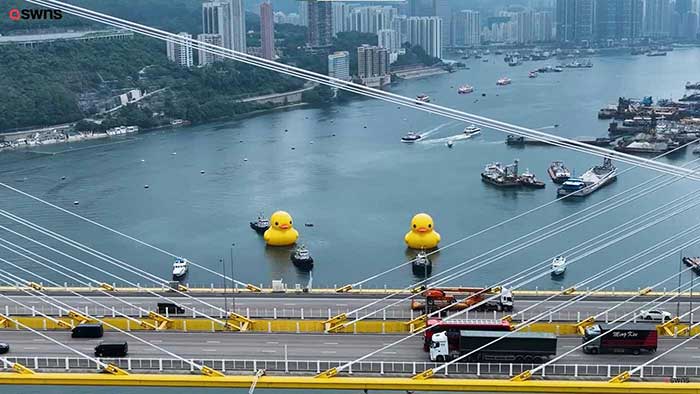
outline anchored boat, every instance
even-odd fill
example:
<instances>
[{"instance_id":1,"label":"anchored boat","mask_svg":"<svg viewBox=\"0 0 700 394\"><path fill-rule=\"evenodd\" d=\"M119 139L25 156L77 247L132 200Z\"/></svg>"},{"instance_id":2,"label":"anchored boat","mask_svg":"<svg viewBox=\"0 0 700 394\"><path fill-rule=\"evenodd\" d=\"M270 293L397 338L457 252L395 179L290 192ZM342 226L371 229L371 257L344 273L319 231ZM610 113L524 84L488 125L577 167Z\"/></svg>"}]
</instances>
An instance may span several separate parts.
<instances>
[{"instance_id":1,"label":"anchored boat","mask_svg":"<svg viewBox=\"0 0 700 394\"><path fill-rule=\"evenodd\" d=\"M264 233L270 226L269 220L261 213L258 217L256 221L252 222L248 222L250 223L250 227L254 230L259 234L264 234Z\"/></svg>"},{"instance_id":2,"label":"anchored boat","mask_svg":"<svg viewBox=\"0 0 700 394\"><path fill-rule=\"evenodd\" d=\"M551 265L551 272L552 276L556 276L563 275L566 269L566 258L562 256L557 256L559 257L554 258Z\"/></svg>"},{"instance_id":3,"label":"anchored boat","mask_svg":"<svg viewBox=\"0 0 700 394\"><path fill-rule=\"evenodd\" d=\"M540 189L546 187L545 183L537 179L535 175L529 172L529 169L526 169L526 171L520 175L519 179L522 186L532 188Z\"/></svg>"},{"instance_id":4,"label":"anchored boat","mask_svg":"<svg viewBox=\"0 0 700 394\"><path fill-rule=\"evenodd\" d=\"M300 245L292 252L290 256L292 263L300 269L305 270L312 270L314 261L310 254L309 250L303 245Z\"/></svg>"},{"instance_id":5,"label":"anchored boat","mask_svg":"<svg viewBox=\"0 0 700 394\"><path fill-rule=\"evenodd\" d=\"M172 278L173 280L178 281L182 280L186 276L188 272L189 264L188 260L183 258L179 258L173 263Z\"/></svg>"},{"instance_id":6,"label":"anchored boat","mask_svg":"<svg viewBox=\"0 0 700 394\"><path fill-rule=\"evenodd\" d=\"M586 171L580 178L570 178L561 185L557 191L557 196L584 197L592 193L602 187L616 180L617 171L610 158L606 157L602 165L595 166Z\"/></svg>"},{"instance_id":7,"label":"anchored boat","mask_svg":"<svg viewBox=\"0 0 700 394\"><path fill-rule=\"evenodd\" d=\"M414 275L424 277L422 276L427 276L431 275L432 271L432 262L424 251L420 251L412 261L412 270Z\"/></svg>"},{"instance_id":8,"label":"anchored boat","mask_svg":"<svg viewBox=\"0 0 700 394\"><path fill-rule=\"evenodd\" d=\"M571 177L571 173L567 167L566 167L562 161L553 161L550 165L547 171L549 176L554 183L561 184L563 183Z\"/></svg>"}]
</instances>

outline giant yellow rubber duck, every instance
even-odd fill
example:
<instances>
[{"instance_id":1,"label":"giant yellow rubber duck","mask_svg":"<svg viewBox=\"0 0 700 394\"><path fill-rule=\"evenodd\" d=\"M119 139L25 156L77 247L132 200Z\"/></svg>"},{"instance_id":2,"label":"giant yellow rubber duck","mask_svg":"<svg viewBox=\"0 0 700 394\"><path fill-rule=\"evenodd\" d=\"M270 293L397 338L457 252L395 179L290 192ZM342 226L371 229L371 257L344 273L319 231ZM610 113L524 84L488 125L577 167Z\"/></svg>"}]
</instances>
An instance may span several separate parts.
<instances>
[{"instance_id":1,"label":"giant yellow rubber duck","mask_svg":"<svg viewBox=\"0 0 700 394\"><path fill-rule=\"evenodd\" d=\"M416 249L431 249L437 247L441 238L438 232L434 231L434 225L432 217L425 213L419 213L414 216L411 221L411 229L405 236L405 241L409 248Z\"/></svg>"},{"instance_id":2,"label":"giant yellow rubber duck","mask_svg":"<svg viewBox=\"0 0 700 394\"><path fill-rule=\"evenodd\" d=\"M270 218L270 226L264 233L264 239L268 245L275 246L286 246L294 244L297 241L299 234L297 230L293 228L291 215L285 211L275 211Z\"/></svg>"}]
</instances>

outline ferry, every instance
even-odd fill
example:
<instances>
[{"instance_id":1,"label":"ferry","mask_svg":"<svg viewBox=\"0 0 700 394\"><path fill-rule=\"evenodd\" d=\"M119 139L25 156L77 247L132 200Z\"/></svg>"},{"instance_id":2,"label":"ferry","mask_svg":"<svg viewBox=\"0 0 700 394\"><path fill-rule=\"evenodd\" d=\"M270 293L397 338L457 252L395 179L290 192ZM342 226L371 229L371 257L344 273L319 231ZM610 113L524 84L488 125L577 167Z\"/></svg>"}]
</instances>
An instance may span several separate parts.
<instances>
[{"instance_id":1,"label":"ferry","mask_svg":"<svg viewBox=\"0 0 700 394\"><path fill-rule=\"evenodd\" d=\"M290 257L293 264L300 269L305 270L312 270L314 261L310 254L309 250L303 245L296 247L296 249L291 253Z\"/></svg>"},{"instance_id":2,"label":"ferry","mask_svg":"<svg viewBox=\"0 0 700 394\"><path fill-rule=\"evenodd\" d=\"M262 235L270 226L270 223L268 219L264 217L262 213L258 216L258 217L256 221L252 222L249 222L251 228L257 232L257 233Z\"/></svg>"},{"instance_id":3,"label":"ferry","mask_svg":"<svg viewBox=\"0 0 700 394\"><path fill-rule=\"evenodd\" d=\"M558 276L563 275L566 269L566 258L562 256L557 256L559 257L554 258L551 265L551 275L554 276Z\"/></svg>"},{"instance_id":4,"label":"ferry","mask_svg":"<svg viewBox=\"0 0 700 394\"><path fill-rule=\"evenodd\" d=\"M561 184L563 183L571 177L571 171L566 167L562 161L553 161L550 165L547 171L549 176L554 183Z\"/></svg>"},{"instance_id":5,"label":"ferry","mask_svg":"<svg viewBox=\"0 0 700 394\"><path fill-rule=\"evenodd\" d=\"M602 165L595 166L586 171L580 178L570 178L561 185L557 191L557 196L584 197L592 193L602 187L616 180L617 171L610 158L606 157Z\"/></svg>"},{"instance_id":6,"label":"ferry","mask_svg":"<svg viewBox=\"0 0 700 394\"><path fill-rule=\"evenodd\" d=\"M432 263L430 259L424 251L420 251L412 261L412 271L414 275L422 277L426 277L432 274Z\"/></svg>"},{"instance_id":7,"label":"ferry","mask_svg":"<svg viewBox=\"0 0 700 394\"><path fill-rule=\"evenodd\" d=\"M417 103L428 103L431 101L429 96L424 94L423 94L416 96Z\"/></svg>"},{"instance_id":8,"label":"ferry","mask_svg":"<svg viewBox=\"0 0 700 394\"><path fill-rule=\"evenodd\" d=\"M410 132L405 135L406 136L401 137L401 141L405 143L413 143L423 138L420 134L414 132Z\"/></svg>"},{"instance_id":9,"label":"ferry","mask_svg":"<svg viewBox=\"0 0 700 394\"><path fill-rule=\"evenodd\" d=\"M505 78L498 79L496 84L499 86L503 86L511 84L511 79L504 77Z\"/></svg>"},{"instance_id":10,"label":"ferry","mask_svg":"<svg viewBox=\"0 0 700 394\"><path fill-rule=\"evenodd\" d=\"M188 271L189 264L188 260L182 258L178 258L173 264L172 279L178 281L183 280L186 275Z\"/></svg>"},{"instance_id":11,"label":"ferry","mask_svg":"<svg viewBox=\"0 0 700 394\"><path fill-rule=\"evenodd\" d=\"M529 172L529 169L526 169L526 171L520 175L519 180L521 185L525 187L540 189L545 188L545 183L537 179L535 175Z\"/></svg>"},{"instance_id":12,"label":"ferry","mask_svg":"<svg viewBox=\"0 0 700 394\"><path fill-rule=\"evenodd\" d=\"M458 88L458 94L468 94L473 92L474 90L474 88L472 86L468 85L463 85Z\"/></svg>"},{"instance_id":13,"label":"ferry","mask_svg":"<svg viewBox=\"0 0 700 394\"><path fill-rule=\"evenodd\" d=\"M538 76L537 72L535 71L530 71L528 74L528 78L537 78Z\"/></svg>"},{"instance_id":14,"label":"ferry","mask_svg":"<svg viewBox=\"0 0 700 394\"><path fill-rule=\"evenodd\" d=\"M463 132L466 136L470 137L475 135L480 134L481 130L480 128L474 125L466 126Z\"/></svg>"},{"instance_id":15,"label":"ferry","mask_svg":"<svg viewBox=\"0 0 700 394\"><path fill-rule=\"evenodd\" d=\"M503 166L499 163L492 163L487 165L481 175L482 181L500 187L520 187L521 184L517 175L517 170L518 162L517 160L511 165Z\"/></svg>"}]
</instances>

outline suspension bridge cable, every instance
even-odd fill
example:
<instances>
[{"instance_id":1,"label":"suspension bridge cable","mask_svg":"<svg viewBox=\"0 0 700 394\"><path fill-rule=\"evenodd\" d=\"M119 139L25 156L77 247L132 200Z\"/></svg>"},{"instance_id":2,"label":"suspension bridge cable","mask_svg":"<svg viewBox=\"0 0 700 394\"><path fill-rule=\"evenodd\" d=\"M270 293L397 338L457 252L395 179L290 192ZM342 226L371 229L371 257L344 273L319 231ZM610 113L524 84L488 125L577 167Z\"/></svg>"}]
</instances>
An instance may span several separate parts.
<instances>
[{"instance_id":1,"label":"suspension bridge cable","mask_svg":"<svg viewBox=\"0 0 700 394\"><path fill-rule=\"evenodd\" d=\"M205 373L205 371L212 371L207 367L190 360L140 337L122 329L104 320L86 313L85 317L98 322L118 332L161 352L179 360ZM32 288L31 292L24 289L20 289L25 293L38 299L49 305L64 311L68 312L76 310L68 304L59 300L40 291ZM17 280L22 281L21 277L0 269L0 280L10 284L13 282L7 281L7 277ZM17 301L16 302L25 308L29 307ZM0 257L0 261L8 262ZM97 301L96 304L100 305ZM2 279L3 275L5 279Z\"/></svg>"},{"instance_id":2,"label":"suspension bridge cable","mask_svg":"<svg viewBox=\"0 0 700 394\"><path fill-rule=\"evenodd\" d=\"M676 182L681 178L673 178L669 180L662 182L651 188L645 189L641 192L634 195L623 201L616 202L611 205L605 205L604 208L579 220L571 220L576 214L570 215L542 228L546 228L554 226L564 221L568 223L562 227L558 227L548 233L526 243L520 243L524 236L507 243L506 245L517 243L517 247L509 250L464 270L460 270L436 281L428 285L434 287L455 279L496 261L503 257L510 255L557 234L564 232L573 227L577 226L620 206L626 204L671 184ZM371 302L347 313L348 316L354 312L357 316L355 320L349 322L343 323L345 327L375 314L379 311L373 311L361 318L356 313L368 307L391 298L396 294L392 294ZM476 256L454 266L431 278L431 280L446 274L464 265L488 255L493 251L502 248L498 247ZM382 309L396 305L402 302L417 296L417 294L412 294L404 298L383 306ZM614 232L613 229L611 229L586 242L590 242L598 238ZM648 213L654 212L666 206L666 205L656 208ZM606 203L610 200L606 199L595 205ZM663 175L641 184L643 185L656 179L663 176ZM485 288L484 292L488 289L499 285L498 284ZM624 193L620 193L610 198L611 199ZM415 285L404 289L407 290L415 287ZM540 264L545 264L548 262L544 261ZM530 269L537 267L537 265L529 268ZM577 247L583 246L580 243ZM421 282L426 283L427 279ZM536 231L529 234L538 232Z\"/></svg>"},{"instance_id":3,"label":"suspension bridge cable","mask_svg":"<svg viewBox=\"0 0 700 394\"><path fill-rule=\"evenodd\" d=\"M599 147L592 146L573 140L510 124L448 108L426 103L417 104L415 100L406 97L341 80L280 63L260 58L156 29L58 1L54 0L26 0L32 3L49 7L60 9L68 13L117 27L121 27L141 34L191 47L195 47L199 50L216 54L236 60L301 78L361 94L412 107L427 112L438 114L456 119L470 122L485 127L539 140L555 145L599 156L616 158L617 160L680 176L685 175L697 181L699 177L676 166Z\"/></svg>"}]
</instances>

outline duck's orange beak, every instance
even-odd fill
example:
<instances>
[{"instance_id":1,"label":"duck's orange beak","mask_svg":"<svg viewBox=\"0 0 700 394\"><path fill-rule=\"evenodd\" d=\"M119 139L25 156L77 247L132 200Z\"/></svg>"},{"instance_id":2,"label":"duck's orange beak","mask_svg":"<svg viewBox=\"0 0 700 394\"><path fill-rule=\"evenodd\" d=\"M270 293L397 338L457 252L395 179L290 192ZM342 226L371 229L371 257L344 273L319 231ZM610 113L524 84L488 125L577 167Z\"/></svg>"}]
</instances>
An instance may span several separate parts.
<instances>
[{"instance_id":1,"label":"duck's orange beak","mask_svg":"<svg viewBox=\"0 0 700 394\"><path fill-rule=\"evenodd\" d=\"M426 232L429 230L425 227L420 227L416 230L419 232L424 233L422 232Z\"/></svg>"},{"instance_id":2,"label":"duck's orange beak","mask_svg":"<svg viewBox=\"0 0 700 394\"><path fill-rule=\"evenodd\" d=\"M291 227L287 224L281 224L280 227L282 229L288 229Z\"/></svg>"}]
</instances>

